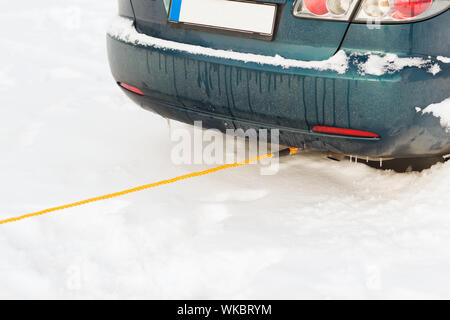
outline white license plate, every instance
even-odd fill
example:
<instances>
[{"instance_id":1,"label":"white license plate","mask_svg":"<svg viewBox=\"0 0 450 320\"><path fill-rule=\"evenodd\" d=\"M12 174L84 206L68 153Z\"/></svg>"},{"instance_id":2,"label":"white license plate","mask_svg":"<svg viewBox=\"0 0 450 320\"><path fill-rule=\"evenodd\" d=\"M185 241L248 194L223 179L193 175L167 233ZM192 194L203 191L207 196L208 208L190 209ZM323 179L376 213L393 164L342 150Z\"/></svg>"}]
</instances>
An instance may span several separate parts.
<instances>
[{"instance_id":1,"label":"white license plate","mask_svg":"<svg viewBox=\"0 0 450 320\"><path fill-rule=\"evenodd\" d=\"M169 15L168 22L181 23L202 27L241 32L258 34L265 37L272 37L274 29L277 8L276 4L259 3L248 1L222 0L172 0Z\"/></svg>"}]
</instances>

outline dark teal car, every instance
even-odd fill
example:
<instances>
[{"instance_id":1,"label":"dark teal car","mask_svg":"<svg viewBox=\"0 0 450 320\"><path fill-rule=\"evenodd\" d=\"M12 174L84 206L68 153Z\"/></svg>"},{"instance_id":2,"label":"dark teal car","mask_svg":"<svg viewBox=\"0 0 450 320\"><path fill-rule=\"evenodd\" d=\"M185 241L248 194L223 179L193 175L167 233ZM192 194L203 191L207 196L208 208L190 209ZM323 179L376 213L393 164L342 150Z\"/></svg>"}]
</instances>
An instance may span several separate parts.
<instances>
[{"instance_id":1,"label":"dark teal car","mask_svg":"<svg viewBox=\"0 0 450 320\"><path fill-rule=\"evenodd\" d=\"M203 120L203 126L222 130L239 128L246 129L276 128L280 130L280 144L370 158L403 158L450 154L450 129L442 115L448 113L450 92L450 24L449 0L259 0L245 1L221 0L119 0L119 16L111 24L107 37L108 55L113 76L128 96L140 105L165 117L188 123ZM430 105L441 108L441 112L427 112Z\"/></svg>"}]
</instances>

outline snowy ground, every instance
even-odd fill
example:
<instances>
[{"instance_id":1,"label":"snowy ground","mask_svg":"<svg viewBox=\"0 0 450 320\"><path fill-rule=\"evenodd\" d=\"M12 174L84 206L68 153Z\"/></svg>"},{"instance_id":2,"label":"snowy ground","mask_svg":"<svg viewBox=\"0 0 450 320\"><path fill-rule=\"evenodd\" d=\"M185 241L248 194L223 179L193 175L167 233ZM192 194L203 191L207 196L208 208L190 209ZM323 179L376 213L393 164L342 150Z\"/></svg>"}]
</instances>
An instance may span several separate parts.
<instances>
[{"instance_id":1,"label":"snowy ground","mask_svg":"<svg viewBox=\"0 0 450 320\"><path fill-rule=\"evenodd\" d=\"M450 163L436 165L421 173L400 174L372 169L364 165L326 160L319 154L303 154L283 160L279 175L261 177L257 166L242 167L112 200L16 223L0 226L0 298L450 298ZM109 73L105 51L105 31L109 20L115 13L115 2L107 0L27 0L9 2L0 13L0 151L0 219L123 189L198 170L198 167L171 165L169 135L166 121L135 106L119 91Z\"/></svg>"}]
</instances>

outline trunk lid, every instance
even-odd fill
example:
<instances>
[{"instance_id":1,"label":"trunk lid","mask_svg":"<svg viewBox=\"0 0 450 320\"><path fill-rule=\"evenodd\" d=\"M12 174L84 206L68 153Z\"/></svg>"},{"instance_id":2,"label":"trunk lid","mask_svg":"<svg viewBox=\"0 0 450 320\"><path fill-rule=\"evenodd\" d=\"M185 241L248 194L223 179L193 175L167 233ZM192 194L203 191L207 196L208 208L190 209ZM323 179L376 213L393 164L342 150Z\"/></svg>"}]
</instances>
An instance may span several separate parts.
<instances>
[{"instance_id":1,"label":"trunk lid","mask_svg":"<svg viewBox=\"0 0 450 320\"><path fill-rule=\"evenodd\" d=\"M330 58L338 49L348 26L348 22L338 22L297 18L292 15L293 0L254 0L254 2L269 3L276 3L278 7L274 33L272 41L245 37L240 33L224 34L214 30L197 30L180 25L168 23L168 16L170 0L131 0L134 10L136 21L136 27L139 32L152 36L168 40L222 50L228 50L272 56L279 55L285 58L303 60L324 60Z\"/></svg>"}]
</instances>

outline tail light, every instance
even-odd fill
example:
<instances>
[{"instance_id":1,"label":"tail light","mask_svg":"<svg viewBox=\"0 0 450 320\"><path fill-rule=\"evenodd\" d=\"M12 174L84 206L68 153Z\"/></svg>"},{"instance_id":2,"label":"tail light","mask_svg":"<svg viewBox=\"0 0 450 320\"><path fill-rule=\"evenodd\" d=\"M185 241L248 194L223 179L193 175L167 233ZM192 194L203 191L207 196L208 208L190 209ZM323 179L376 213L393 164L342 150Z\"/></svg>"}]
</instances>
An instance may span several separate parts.
<instances>
[{"instance_id":1,"label":"tail light","mask_svg":"<svg viewBox=\"0 0 450 320\"><path fill-rule=\"evenodd\" d=\"M324 15L328 13L328 10L326 6L326 1L322 0L305 0L303 1L305 9L307 10L311 13L319 16Z\"/></svg>"},{"instance_id":2,"label":"tail light","mask_svg":"<svg viewBox=\"0 0 450 320\"><path fill-rule=\"evenodd\" d=\"M294 6L293 15L299 17L316 19L331 20L335 20L348 21L350 17L358 3L358 0L297 0Z\"/></svg>"},{"instance_id":3,"label":"tail light","mask_svg":"<svg viewBox=\"0 0 450 320\"><path fill-rule=\"evenodd\" d=\"M450 7L450 0L297 0L294 5L293 14L298 17L314 19L345 21L349 22L354 15L355 22L384 23L396 23L409 22L426 19L438 14L446 10Z\"/></svg>"},{"instance_id":4,"label":"tail light","mask_svg":"<svg viewBox=\"0 0 450 320\"><path fill-rule=\"evenodd\" d=\"M362 0L362 3L355 18L356 22L389 23L396 23L409 22L426 19L438 14L448 9L450 5L450 0Z\"/></svg>"},{"instance_id":5,"label":"tail light","mask_svg":"<svg viewBox=\"0 0 450 320\"><path fill-rule=\"evenodd\" d=\"M428 10L432 4L432 0L415 0L411 1L407 0L395 0L394 3L393 17L401 20L416 17L422 14Z\"/></svg>"}]
</instances>

